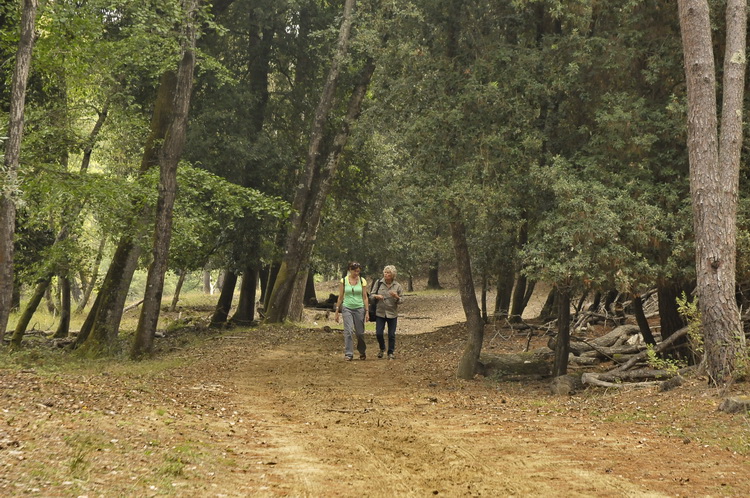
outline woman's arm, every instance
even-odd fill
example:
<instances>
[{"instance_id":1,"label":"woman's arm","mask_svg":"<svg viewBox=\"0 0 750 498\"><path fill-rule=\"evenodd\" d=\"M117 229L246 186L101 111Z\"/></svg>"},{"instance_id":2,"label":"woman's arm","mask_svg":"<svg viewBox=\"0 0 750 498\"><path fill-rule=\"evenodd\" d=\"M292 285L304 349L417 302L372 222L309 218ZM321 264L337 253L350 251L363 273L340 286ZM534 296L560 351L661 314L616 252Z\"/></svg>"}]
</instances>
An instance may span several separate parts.
<instances>
[{"instance_id":1,"label":"woman's arm","mask_svg":"<svg viewBox=\"0 0 750 498\"><path fill-rule=\"evenodd\" d=\"M341 308L343 300L344 292L344 285L342 281L339 286L339 293L337 301L335 307L335 321L338 322L339 315Z\"/></svg>"},{"instance_id":2,"label":"woman's arm","mask_svg":"<svg viewBox=\"0 0 750 498\"><path fill-rule=\"evenodd\" d=\"M365 311L365 317L367 318L369 315L369 303L368 292L364 284L362 287L362 297L364 305Z\"/></svg>"}]
</instances>

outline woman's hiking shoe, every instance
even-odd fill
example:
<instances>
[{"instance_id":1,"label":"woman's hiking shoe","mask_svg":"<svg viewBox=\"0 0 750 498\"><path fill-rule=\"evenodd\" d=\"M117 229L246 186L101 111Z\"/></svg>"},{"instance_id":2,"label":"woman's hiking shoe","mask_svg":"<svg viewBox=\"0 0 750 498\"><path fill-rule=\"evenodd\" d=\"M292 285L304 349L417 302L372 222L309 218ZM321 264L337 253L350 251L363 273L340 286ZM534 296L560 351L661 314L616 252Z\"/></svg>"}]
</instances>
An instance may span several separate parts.
<instances>
[{"instance_id":1,"label":"woman's hiking shoe","mask_svg":"<svg viewBox=\"0 0 750 498\"><path fill-rule=\"evenodd\" d=\"M352 361L353 359L353 357L351 356L345 356L345 361Z\"/></svg>"},{"instance_id":2,"label":"woman's hiking shoe","mask_svg":"<svg viewBox=\"0 0 750 498\"><path fill-rule=\"evenodd\" d=\"M360 356L360 360L365 360L366 358L366 354L361 354Z\"/></svg>"},{"instance_id":3,"label":"woman's hiking shoe","mask_svg":"<svg viewBox=\"0 0 750 498\"><path fill-rule=\"evenodd\" d=\"M384 350L380 350L378 354L377 355L378 358L383 358L385 350L384 352Z\"/></svg>"},{"instance_id":4,"label":"woman's hiking shoe","mask_svg":"<svg viewBox=\"0 0 750 498\"><path fill-rule=\"evenodd\" d=\"M391 360L395 360L395 355L391 353L392 354L388 354L388 359Z\"/></svg>"}]
</instances>

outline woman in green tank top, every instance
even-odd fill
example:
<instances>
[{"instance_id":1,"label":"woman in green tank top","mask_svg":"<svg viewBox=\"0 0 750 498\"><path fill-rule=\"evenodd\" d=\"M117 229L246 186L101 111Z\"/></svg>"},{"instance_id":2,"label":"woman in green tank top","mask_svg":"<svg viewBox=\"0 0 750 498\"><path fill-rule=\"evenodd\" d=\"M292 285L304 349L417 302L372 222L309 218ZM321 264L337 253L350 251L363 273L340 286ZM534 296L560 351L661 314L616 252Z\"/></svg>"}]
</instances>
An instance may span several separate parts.
<instances>
[{"instance_id":1,"label":"woman in green tank top","mask_svg":"<svg viewBox=\"0 0 750 498\"><path fill-rule=\"evenodd\" d=\"M361 360L366 360L366 344L364 340L364 332L365 324L368 319L368 311L369 305L366 280L360 276L361 266L358 262L353 262L348 265L348 275L341 280L339 287L339 294L335 312L335 322L339 323L339 313L341 313L344 327L345 359L349 361L353 359L353 334L357 339L357 348Z\"/></svg>"}]
</instances>

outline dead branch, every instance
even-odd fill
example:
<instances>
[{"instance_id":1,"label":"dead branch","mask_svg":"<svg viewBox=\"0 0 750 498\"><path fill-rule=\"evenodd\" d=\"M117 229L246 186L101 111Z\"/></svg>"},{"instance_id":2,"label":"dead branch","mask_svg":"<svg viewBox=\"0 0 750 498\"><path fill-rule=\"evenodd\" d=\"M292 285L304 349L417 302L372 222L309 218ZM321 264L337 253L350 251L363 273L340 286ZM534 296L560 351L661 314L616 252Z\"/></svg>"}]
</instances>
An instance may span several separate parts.
<instances>
[{"instance_id":1,"label":"dead branch","mask_svg":"<svg viewBox=\"0 0 750 498\"><path fill-rule=\"evenodd\" d=\"M353 413L367 413L372 410L366 408L364 409L324 409L324 411L331 412L350 414Z\"/></svg>"},{"instance_id":2,"label":"dead branch","mask_svg":"<svg viewBox=\"0 0 750 498\"><path fill-rule=\"evenodd\" d=\"M624 345L609 347L597 347L592 351L588 351L580 355L583 357L603 357L607 359L614 360L616 356L638 354L646 349L646 345L628 345Z\"/></svg>"},{"instance_id":3,"label":"dead branch","mask_svg":"<svg viewBox=\"0 0 750 498\"><path fill-rule=\"evenodd\" d=\"M601 380L594 374L588 373L584 373L581 379L583 383L603 387L612 388L635 387L652 387L660 384L660 381L650 381L634 383L623 383L609 382Z\"/></svg>"},{"instance_id":4,"label":"dead branch","mask_svg":"<svg viewBox=\"0 0 750 498\"><path fill-rule=\"evenodd\" d=\"M144 301L142 298L141 300L131 305L124 308L123 313L130 311L130 310L135 308L142 304Z\"/></svg>"},{"instance_id":5,"label":"dead branch","mask_svg":"<svg viewBox=\"0 0 750 498\"><path fill-rule=\"evenodd\" d=\"M598 380L606 382L638 381L645 380L663 381L678 375L682 375L694 369L696 367L688 367L674 371L660 370L646 368L617 373L613 372L595 373L593 374Z\"/></svg>"}]
</instances>

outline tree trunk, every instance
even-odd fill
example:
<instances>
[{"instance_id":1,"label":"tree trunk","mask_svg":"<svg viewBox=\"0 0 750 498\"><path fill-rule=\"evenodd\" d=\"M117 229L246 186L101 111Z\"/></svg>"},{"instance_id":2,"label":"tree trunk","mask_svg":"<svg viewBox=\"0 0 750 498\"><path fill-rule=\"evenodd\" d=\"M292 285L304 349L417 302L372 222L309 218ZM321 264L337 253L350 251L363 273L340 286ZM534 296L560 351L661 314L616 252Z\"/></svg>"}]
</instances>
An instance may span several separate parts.
<instances>
[{"instance_id":1,"label":"tree trunk","mask_svg":"<svg viewBox=\"0 0 750 498\"><path fill-rule=\"evenodd\" d=\"M252 324L255 318L255 298L257 290L258 272L256 268L251 266L245 269L242 276L239 299L236 311L231 320L232 323L241 326L248 326Z\"/></svg>"},{"instance_id":2,"label":"tree trunk","mask_svg":"<svg viewBox=\"0 0 750 498\"><path fill-rule=\"evenodd\" d=\"M605 313L613 313L612 306L615 302L619 294L617 290L612 289L606 293L604 303L604 307Z\"/></svg>"},{"instance_id":3,"label":"tree trunk","mask_svg":"<svg viewBox=\"0 0 750 498\"><path fill-rule=\"evenodd\" d=\"M96 313L89 313L84 321L75 341L72 345L73 350L82 346L86 342L91 332L96 317ZM102 294L98 293L92 306L92 309L97 309L101 300Z\"/></svg>"},{"instance_id":4,"label":"tree trunk","mask_svg":"<svg viewBox=\"0 0 750 498\"><path fill-rule=\"evenodd\" d=\"M11 345L14 347L20 347L23 337L32 318L43 298L45 293L48 289L51 280L46 278L38 282L32 295L18 320L13 334L11 340Z\"/></svg>"},{"instance_id":5,"label":"tree trunk","mask_svg":"<svg viewBox=\"0 0 750 498\"><path fill-rule=\"evenodd\" d=\"M557 309L558 293L557 288L553 286L549 292L546 300L540 312L539 319L543 322L547 322L553 319Z\"/></svg>"},{"instance_id":6,"label":"tree trunk","mask_svg":"<svg viewBox=\"0 0 750 498\"><path fill-rule=\"evenodd\" d=\"M527 278L523 273L521 268L518 272L515 287L513 292L510 312L509 317L511 322L520 322L523 312L527 286ZM517 249L520 249L528 243L528 221L525 220L521 225L516 242Z\"/></svg>"},{"instance_id":7,"label":"tree trunk","mask_svg":"<svg viewBox=\"0 0 750 498\"><path fill-rule=\"evenodd\" d=\"M97 142L99 134L106 120L110 103L108 98L101 111L98 111L98 118L84 146L80 170L80 173L83 174L87 172L90 164L90 161L94 146Z\"/></svg>"},{"instance_id":8,"label":"tree trunk","mask_svg":"<svg viewBox=\"0 0 750 498\"><path fill-rule=\"evenodd\" d=\"M11 310L14 281L14 244L16 213L15 197L17 189L18 170L24 124L24 113L27 82L30 69L32 52L35 39L34 30L38 0L23 0L19 46L16 55L16 61L12 77L9 116L8 138L5 144L3 180L0 196L0 344L4 338Z\"/></svg>"},{"instance_id":9,"label":"tree trunk","mask_svg":"<svg viewBox=\"0 0 750 498\"><path fill-rule=\"evenodd\" d=\"M82 289L78 282L73 275L70 279L70 284L71 296L72 302L79 303L82 298Z\"/></svg>"},{"instance_id":10,"label":"tree trunk","mask_svg":"<svg viewBox=\"0 0 750 498\"><path fill-rule=\"evenodd\" d=\"M472 379L479 369L479 363L484 333L484 324L477 301L472 275L469 250L466 235L465 224L461 221L450 221L450 227L457 267L459 288L463 307L467 322L468 337L463 353L458 365L457 376L462 379Z\"/></svg>"},{"instance_id":11,"label":"tree trunk","mask_svg":"<svg viewBox=\"0 0 750 498\"><path fill-rule=\"evenodd\" d=\"M98 293L94 304L91 308L86 320L91 325L85 336L85 342L79 344L80 348L94 355L106 354L114 351L120 323L132 278L136 268L141 251L133 242L131 238L126 236L122 238L117 248Z\"/></svg>"},{"instance_id":12,"label":"tree trunk","mask_svg":"<svg viewBox=\"0 0 750 498\"><path fill-rule=\"evenodd\" d=\"M49 285L44 296L48 313L54 316L57 314L57 306L56 306L52 296L52 290Z\"/></svg>"},{"instance_id":13,"label":"tree trunk","mask_svg":"<svg viewBox=\"0 0 750 498\"><path fill-rule=\"evenodd\" d=\"M233 271L227 269L224 273L220 296L210 322L210 327L219 327L223 325L227 322L228 316L231 309L237 278L237 274Z\"/></svg>"},{"instance_id":14,"label":"tree trunk","mask_svg":"<svg viewBox=\"0 0 750 498\"><path fill-rule=\"evenodd\" d=\"M82 349L87 349L94 354L105 353L114 347L128 291L142 250L138 242L143 233L142 227L153 223L151 208L145 207L136 217L132 227L136 234L121 237L94 305L88 313L94 315L91 320L91 329L86 335L86 342L80 345ZM151 123L151 131L145 145L139 172L140 176L159 164L160 150L171 121L172 104L176 89L176 75L172 70L162 74Z\"/></svg>"},{"instance_id":15,"label":"tree trunk","mask_svg":"<svg viewBox=\"0 0 750 498\"><path fill-rule=\"evenodd\" d=\"M657 285L657 294L660 323L660 328L662 340L666 339L686 325L685 321L679 313L677 303L677 299L682 291L682 288L676 283L669 281L664 282L660 281Z\"/></svg>"},{"instance_id":16,"label":"tree trunk","mask_svg":"<svg viewBox=\"0 0 750 498\"><path fill-rule=\"evenodd\" d=\"M654 346L657 344L651 330L643 308L643 301L640 295L635 295L632 302L634 313L640 332L646 343Z\"/></svg>"},{"instance_id":17,"label":"tree trunk","mask_svg":"<svg viewBox=\"0 0 750 498\"><path fill-rule=\"evenodd\" d=\"M184 269L179 271L179 276L178 281L175 289L170 309L172 312L176 311L177 305L179 301L181 290L184 283L187 273Z\"/></svg>"},{"instance_id":18,"label":"tree trunk","mask_svg":"<svg viewBox=\"0 0 750 498\"><path fill-rule=\"evenodd\" d=\"M212 289L211 272L208 270L204 270L202 274L203 280L202 278L203 284L203 293L207 295L211 295L212 293Z\"/></svg>"},{"instance_id":19,"label":"tree trunk","mask_svg":"<svg viewBox=\"0 0 750 498\"><path fill-rule=\"evenodd\" d=\"M588 296L589 291L587 290L583 292L583 293L578 301L578 303L574 308L575 313L574 320L578 317L579 314L583 307L583 305L585 301Z\"/></svg>"},{"instance_id":20,"label":"tree trunk","mask_svg":"<svg viewBox=\"0 0 750 498\"><path fill-rule=\"evenodd\" d=\"M443 289L439 282L439 261L433 260L430 264L428 272L427 290L436 290Z\"/></svg>"},{"instance_id":21,"label":"tree trunk","mask_svg":"<svg viewBox=\"0 0 750 498\"><path fill-rule=\"evenodd\" d=\"M307 281L307 276L309 273L309 266L308 269L301 270L300 268L299 277L295 279L290 301L287 319L298 322L302 320L303 316L304 302L304 298ZM310 250L312 251L312 246Z\"/></svg>"},{"instance_id":22,"label":"tree trunk","mask_svg":"<svg viewBox=\"0 0 750 498\"><path fill-rule=\"evenodd\" d=\"M512 296L511 307L509 315L509 320L512 322L521 322L521 315L523 311L523 302L526 292L527 279L523 274L518 274Z\"/></svg>"},{"instance_id":23,"label":"tree trunk","mask_svg":"<svg viewBox=\"0 0 750 498\"><path fill-rule=\"evenodd\" d=\"M534 292L536 284L536 280L530 280L532 281L527 281L526 292L523 299L523 302L520 316L522 316L525 309L527 307Z\"/></svg>"},{"instance_id":24,"label":"tree trunk","mask_svg":"<svg viewBox=\"0 0 750 498\"><path fill-rule=\"evenodd\" d=\"M512 265L505 263L498 273L497 292L496 297L494 314L496 318L503 318L507 317L510 310L510 306L513 286L515 277Z\"/></svg>"},{"instance_id":25,"label":"tree trunk","mask_svg":"<svg viewBox=\"0 0 750 498\"><path fill-rule=\"evenodd\" d=\"M482 278L481 303L481 315L484 323L488 323L489 320L487 306L488 279L486 273L483 273Z\"/></svg>"},{"instance_id":26,"label":"tree trunk","mask_svg":"<svg viewBox=\"0 0 750 498\"><path fill-rule=\"evenodd\" d=\"M264 265L260 268L259 273L260 294L259 301L261 307L265 305L265 298L267 294L268 283L270 276L270 265Z\"/></svg>"},{"instance_id":27,"label":"tree trunk","mask_svg":"<svg viewBox=\"0 0 750 498\"><path fill-rule=\"evenodd\" d=\"M695 240L698 305L701 313L705 342L705 357L710 383L721 385L732 381L744 352L744 335L735 296L736 242L736 221L742 129L746 57L747 0L728 0L726 8L726 33L722 90L721 137L718 136L716 98L717 79L715 71L710 10L707 0L678 0L678 4L687 86L688 120L688 145Z\"/></svg>"},{"instance_id":28,"label":"tree trunk","mask_svg":"<svg viewBox=\"0 0 750 498\"><path fill-rule=\"evenodd\" d=\"M160 177L153 248L153 259L148 272L143 306L137 327L134 341L130 356L135 360L151 353L159 316L172 231L173 211L177 187L177 168L184 148L193 81L195 61L196 28L193 17L200 1L194 0L188 3L184 28L185 36L182 59L179 66L172 115L172 122L168 129L160 156Z\"/></svg>"},{"instance_id":29,"label":"tree trunk","mask_svg":"<svg viewBox=\"0 0 750 498\"><path fill-rule=\"evenodd\" d=\"M19 283L14 283L12 296L11 301L11 312L16 311L20 309L21 297L21 287ZM0 337L0 343L2 340Z\"/></svg>"},{"instance_id":30,"label":"tree trunk","mask_svg":"<svg viewBox=\"0 0 750 498\"><path fill-rule=\"evenodd\" d=\"M272 290L275 285L276 280L280 269L280 263L273 262L271 266L267 277L266 288L264 292L264 297L262 298L263 306L264 310L268 310L268 307L270 303L270 298Z\"/></svg>"},{"instance_id":31,"label":"tree trunk","mask_svg":"<svg viewBox=\"0 0 750 498\"><path fill-rule=\"evenodd\" d=\"M588 311L593 312L597 312L601 303L601 299L602 295L601 291L596 291L594 298L591 305L589 306Z\"/></svg>"},{"instance_id":32,"label":"tree trunk","mask_svg":"<svg viewBox=\"0 0 750 498\"><path fill-rule=\"evenodd\" d=\"M315 287L315 282L314 280L315 272L309 269L306 283L304 297L304 303L308 304L314 301L317 302L317 295Z\"/></svg>"},{"instance_id":33,"label":"tree trunk","mask_svg":"<svg viewBox=\"0 0 750 498\"><path fill-rule=\"evenodd\" d=\"M309 261L319 224L323 205L331 188L334 176L337 170L343 149L348 139L351 127L359 116L364 98L375 68L374 60L369 59L361 71L348 105L347 112L340 129L334 138L325 164L321 164L320 152L325 130L325 126L334 102L334 92L338 81L341 65L346 55L351 29L354 0L346 0L339 38L339 44L323 92L315 117L305 169L295 196L290 230L287 236L282 264L270 297L266 320L272 323L282 322L288 317L295 284L301 279L306 279Z\"/></svg>"},{"instance_id":34,"label":"tree trunk","mask_svg":"<svg viewBox=\"0 0 750 498\"><path fill-rule=\"evenodd\" d=\"M567 374L568 360L570 349L570 289L566 286L558 286L557 301L558 301L557 336L555 346L555 355L552 376L557 377Z\"/></svg>"},{"instance_id":35,"label":"tree trunk","mask_svg":"<svg viewBox=\"0 0 750 498\"><path fill-rule=\"evenodd\" d=\"M71 305L71 291L70 278L65 275L57 277L60 284L60 293L61 297L60 304L60 321L57 329L53 337L56 338L65 338L68 336L70 329Z\"/></svg>"},{"instance_id":36,"label":"tree trunk","mask_svg":"<svg viewBox=\"0 0 750 498\"><path fill-rule=\"evenodd\" d=\"M77 306L76 313L81 313L85 308L90 298L92 292L96 284L100 267L106 242L106 238L102 238L99 245L93 266L92 267L90 277L85 283L83 293L83 297ZM82 276L81 280L84 284L84 279Z\"/></svg>"}]
</instances>

